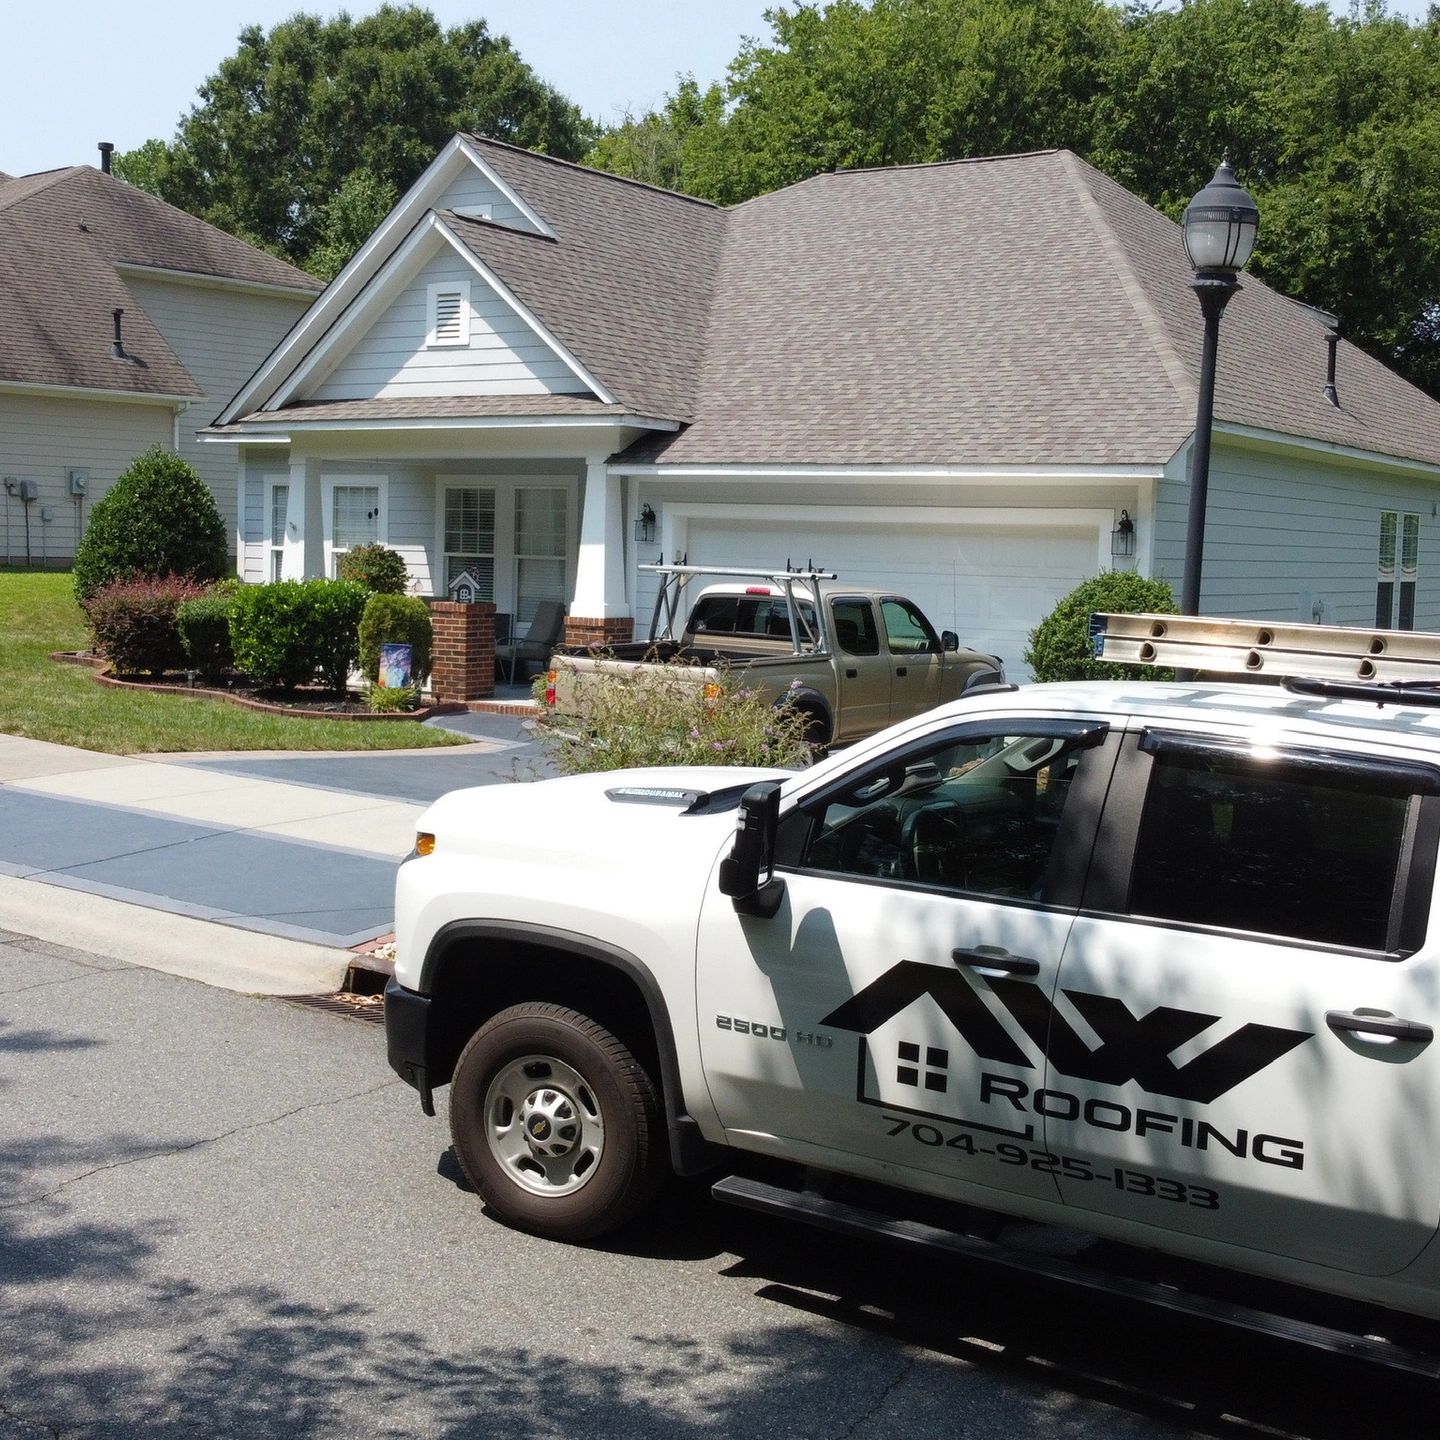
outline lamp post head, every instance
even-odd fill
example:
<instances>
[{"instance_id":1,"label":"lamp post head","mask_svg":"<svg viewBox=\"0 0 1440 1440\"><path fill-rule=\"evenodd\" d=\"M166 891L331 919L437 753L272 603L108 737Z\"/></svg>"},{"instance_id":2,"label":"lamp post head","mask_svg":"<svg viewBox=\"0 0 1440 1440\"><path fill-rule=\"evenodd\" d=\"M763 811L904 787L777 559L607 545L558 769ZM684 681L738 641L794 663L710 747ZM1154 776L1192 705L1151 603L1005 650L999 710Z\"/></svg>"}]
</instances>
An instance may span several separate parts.
<instances>
[{"instance_id":1,"label":"lamp post head","mask_svg":"<svg viewBox=\"0 0 1440 1440\"><path fill-rule=\"evenodd\" d=\"M1185 211L1182 224L1185 250L1192 268L1201 276L1231 281L1245 267L1253 251L1261 215L1253 199L1239 182L1227 158L1219 166L1212 180L1196 194Z\"/></svg>"}]
</instances>

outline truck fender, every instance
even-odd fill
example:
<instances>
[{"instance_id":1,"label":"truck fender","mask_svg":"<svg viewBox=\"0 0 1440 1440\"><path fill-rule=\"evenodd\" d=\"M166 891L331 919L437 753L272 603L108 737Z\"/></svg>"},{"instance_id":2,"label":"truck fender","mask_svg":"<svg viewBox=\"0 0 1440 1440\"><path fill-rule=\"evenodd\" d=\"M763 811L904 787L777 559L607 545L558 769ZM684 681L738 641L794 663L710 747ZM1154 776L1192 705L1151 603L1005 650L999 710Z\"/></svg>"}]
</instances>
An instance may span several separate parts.
<instances>
[{"instance_id":1,"label":"truck fender","mask_svg":"<svg viewBox=\"0 0 1440 1440\"><path fill-rule=\"evenodd\" d=\"M821 692L809 686L800 686L783 693L775 702L777 707L788 702L798 709L815 717L815 733L806 736L814 747L822 749L830 743L834 734L833 713L829 702Z\"/></svg>"},{"instance_id":2,"label":"truck fender","mask_svg":"<svg viewBox=\"0 0 1440 1440\"><path fill-rule=\"evenodd\" d=\"M678 1175L699 1173L714 1164L714 1155L696 1120L686 1111L672 1023L660 986L647 966L631 953L593 937L557 928L525 922L492 920L460 920L443 925L433 936L422 966L419 987L421 995L434 996L446 964L446 957L456 946L471 942L511 942L532 945L624 975L638 990L649 1018L659 1064L666 1114L672 1165Z\"/></svg>"}]
</instances>

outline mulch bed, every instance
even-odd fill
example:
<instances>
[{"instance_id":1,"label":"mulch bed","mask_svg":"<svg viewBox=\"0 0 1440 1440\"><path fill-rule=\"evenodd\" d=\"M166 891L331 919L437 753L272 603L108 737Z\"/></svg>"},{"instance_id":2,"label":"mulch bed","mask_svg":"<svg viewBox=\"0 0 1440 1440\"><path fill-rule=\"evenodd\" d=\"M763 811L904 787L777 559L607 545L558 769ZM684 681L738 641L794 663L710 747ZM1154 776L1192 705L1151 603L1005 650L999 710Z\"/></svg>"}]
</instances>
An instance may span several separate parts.
<instances>
[{"instance_id":1,"label":"mulch bed","mask_svg":"<svg viewBox=\"0 0 1440 1440\"><path fill-rule=\"evenodd\" d=\"M106 663L102 657L80 652L54 652L50 658L58 662L89 665L101 670L94 678L103 685L123 689L217 699L262 712L312 718L360 721L422 721L434 716L468 711L464 702L435 702L410 711L377 713L370 710L364 700L353 695L337 696L334 692L306 686L289 692L263 691L234 676L219 684L189 684L168 679L118 678L102 668Z\"/></svg>"}]
</instances>

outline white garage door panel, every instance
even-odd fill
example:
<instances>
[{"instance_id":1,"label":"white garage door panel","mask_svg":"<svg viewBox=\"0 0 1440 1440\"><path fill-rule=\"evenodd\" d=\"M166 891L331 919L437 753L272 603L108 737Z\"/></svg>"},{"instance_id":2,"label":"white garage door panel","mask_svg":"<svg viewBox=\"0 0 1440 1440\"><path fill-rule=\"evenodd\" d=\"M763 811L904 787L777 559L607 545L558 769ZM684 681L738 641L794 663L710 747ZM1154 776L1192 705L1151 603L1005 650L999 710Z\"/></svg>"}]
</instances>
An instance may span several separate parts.
<instances>
[{"instance_id":1,"label":"white garage door panel","mask_svg":"<svg viewBox=\"0 0 1440 1440\"><path fill-rule=\"evenodd\" d=\"M1003 657L1011 679L1029 678L1021 659L1031 630L1064 594L1097 570L1098 538L1094 529L1053 526L907 526L890 523L842 523L820 520L769 526L750 519L710 519L695 514L688 522L689 563L729 566L804 566L811 561L857 586L891 588L916 600L939 629L955 629L964 643Z\"/></svg>"}]
</instances>

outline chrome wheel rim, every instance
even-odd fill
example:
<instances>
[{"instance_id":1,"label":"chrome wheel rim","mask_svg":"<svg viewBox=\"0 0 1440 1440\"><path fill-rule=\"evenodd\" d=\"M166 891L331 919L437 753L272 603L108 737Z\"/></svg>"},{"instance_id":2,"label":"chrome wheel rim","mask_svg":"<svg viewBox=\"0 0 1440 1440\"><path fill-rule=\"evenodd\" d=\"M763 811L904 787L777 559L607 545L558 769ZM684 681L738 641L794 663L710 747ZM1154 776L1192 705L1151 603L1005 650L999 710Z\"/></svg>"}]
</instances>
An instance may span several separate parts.
<instances>
[{"instance_id":1,"label":"chrome wheel rim","mask_svg":"<svg viewBox=\"0 0 1440 1440\"><path fill-rule=\"evenodd\" d=\"M486 1139L491 1153L511 1181L533 1195L548 1197L568 1195L582 1188L597 1172L605 1141L604 1120L594 1090L578 1071L553 1056L527 1055L505 1065L492 1080L485 1095Z\"/></svg>"}]
</instances>

